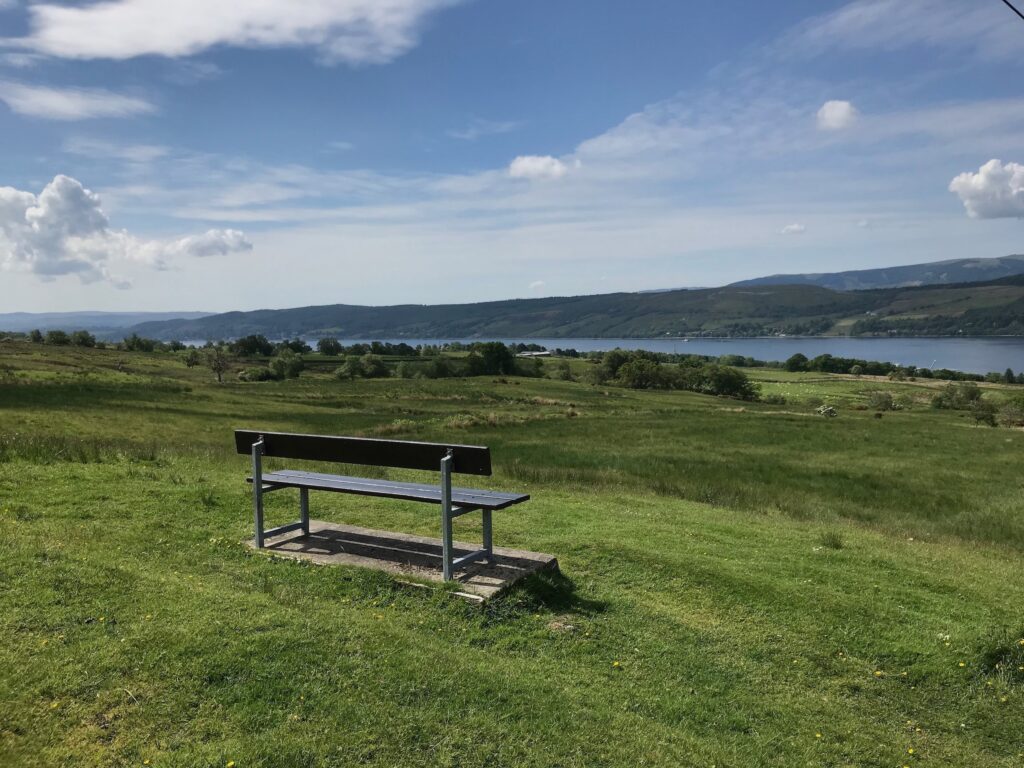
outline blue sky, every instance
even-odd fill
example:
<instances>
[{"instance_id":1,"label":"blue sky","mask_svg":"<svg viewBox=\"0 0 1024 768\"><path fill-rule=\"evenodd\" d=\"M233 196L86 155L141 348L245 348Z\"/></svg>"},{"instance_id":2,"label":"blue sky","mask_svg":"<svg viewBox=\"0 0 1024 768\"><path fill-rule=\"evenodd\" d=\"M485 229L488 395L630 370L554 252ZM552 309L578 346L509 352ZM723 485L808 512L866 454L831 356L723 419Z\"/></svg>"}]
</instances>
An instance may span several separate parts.
<instances>
[{"instance_id":1,"label":"blue sky","mask_svg":"<svg viewBox=\"0 0 1024 768\"><path fill-rule=\"evenodd\" d=\"M431 303L713 285L779 271L829 271L1024 251L1024 99L1020 91L1024 26L999 0L888 0L682 3L651 0L518 0L233 0L113 0L64 4L0 0L0 311L245 309L329 303Z\"/></svg>"}]
</instances>

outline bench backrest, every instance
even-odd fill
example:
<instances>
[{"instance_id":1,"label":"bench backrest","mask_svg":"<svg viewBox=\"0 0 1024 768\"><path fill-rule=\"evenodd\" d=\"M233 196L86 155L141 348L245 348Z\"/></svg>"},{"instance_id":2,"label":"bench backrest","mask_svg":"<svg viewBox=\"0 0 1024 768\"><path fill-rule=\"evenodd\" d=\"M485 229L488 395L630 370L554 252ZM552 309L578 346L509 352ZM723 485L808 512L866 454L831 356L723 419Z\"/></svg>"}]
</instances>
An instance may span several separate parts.
<instances>
[{"instance_id":1,"label":"bench backrest","mask_svg":"<svg viewBox=\"0 0 1024 768\"><path fill-rule=\"evenodd\" d=\"M235 430L236 450L241 454L250 454L254 443L264 439L263 456L423 470L439 470L441 460L450 450L453 456L452 472L479 475L491 475L490 451L488 447L335 436L269 432L257 430Z\"/></svg>"}]
</instances>

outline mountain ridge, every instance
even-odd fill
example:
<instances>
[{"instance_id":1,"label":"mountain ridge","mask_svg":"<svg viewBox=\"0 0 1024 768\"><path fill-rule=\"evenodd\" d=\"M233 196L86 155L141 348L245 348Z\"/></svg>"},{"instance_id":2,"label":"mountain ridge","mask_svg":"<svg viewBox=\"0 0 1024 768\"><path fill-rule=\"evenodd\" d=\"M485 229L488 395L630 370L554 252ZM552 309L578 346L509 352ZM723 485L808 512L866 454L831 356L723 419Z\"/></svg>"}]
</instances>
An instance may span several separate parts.
<instances>
[{"instance_id":1,"label":"mountain ridge","mask_svg":"<svg viewBox=\"0 0 1024 768\"><path fill-rule=\"evenodd\" d=\"M777 274L730 283L730 287L743 287L757 285L814 285L842 291L952 284L987 281L1024 274L1024 255L1013 254L1003 257L987 258L957 259L900 266L833 272Z\"/></svg>"}]
</instances>

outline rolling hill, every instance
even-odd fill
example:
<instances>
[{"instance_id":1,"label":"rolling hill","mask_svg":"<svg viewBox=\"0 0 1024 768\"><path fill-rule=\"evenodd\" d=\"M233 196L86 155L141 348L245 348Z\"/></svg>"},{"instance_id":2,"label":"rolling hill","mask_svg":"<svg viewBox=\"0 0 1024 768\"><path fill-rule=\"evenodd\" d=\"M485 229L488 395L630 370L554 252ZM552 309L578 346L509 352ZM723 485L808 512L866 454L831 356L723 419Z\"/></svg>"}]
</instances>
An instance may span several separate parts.
<instances>
[{"instance_id":1,"label":"rolling hill","mask_svg":"<svg viewBox=\"0 0 1024 768\"><path fill-rule=\"evenodd\" d=\"M779 274L732 283L734 287L777 285L812 285L843 291L979 282L984 282L1024 274L1024 255L1011 255L1006 257L992 258L962 259L874 269L856 270L831 273Z\"/></svg>"},{"instance_id":2,"label":"rolling hill","mask_svg":"<svg viewBox=\"0 0 1024 768\"><path fill-rule=\"evenodd\" d=\"M503 338L532 337L569 338L593 337L726 336L847 334L1024 335L1024 275L980 283L842 292L811 285L743 286L658 293L622 293L588 296L509 300L473 304L370 306L336 305L226 313L194 319L142 323L130 329L140 335L161 339L224 339L259 333L274 339L293 336L334 336L344 338Z\"/></svg>"}]
</instances>

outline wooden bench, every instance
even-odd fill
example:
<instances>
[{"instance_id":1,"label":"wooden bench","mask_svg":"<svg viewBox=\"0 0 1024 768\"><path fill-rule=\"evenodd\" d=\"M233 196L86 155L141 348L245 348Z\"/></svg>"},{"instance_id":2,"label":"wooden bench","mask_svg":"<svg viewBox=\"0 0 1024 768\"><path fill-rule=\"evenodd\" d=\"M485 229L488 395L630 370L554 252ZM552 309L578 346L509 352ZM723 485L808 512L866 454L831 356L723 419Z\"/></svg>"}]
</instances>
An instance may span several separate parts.
<instances>
[{"instance_id":1,"label":"wooden bench","mask_svg":"<svg viewBox=\"0 0 1024 768\"><path fill-rule=\"evenodd\" d=\"M406 500L440 505L443 577L449 581L458 567L477 561L493 563L492 512L526 501L530 495L451 487L452 473L491 476L490 450L486 447L335 436L282 433L253 430L235 430L235 441L238 454L251 454L253 499L256 546L262 548L267 538L299 530L309 534L309 490L316 490ZM440 470L440 483L414 483L327 474L289 469L263 473L262 457L270 457L420 470ZM263 528L263 494L284 488L298 488L301 515L298 521L267 530ZM453 559L452 522L454 518L479 509L483 515L483 549Z\"/></svg>"}]
</instances>

